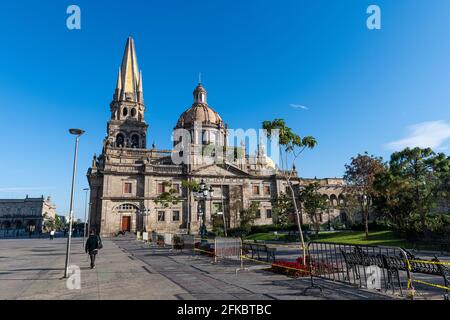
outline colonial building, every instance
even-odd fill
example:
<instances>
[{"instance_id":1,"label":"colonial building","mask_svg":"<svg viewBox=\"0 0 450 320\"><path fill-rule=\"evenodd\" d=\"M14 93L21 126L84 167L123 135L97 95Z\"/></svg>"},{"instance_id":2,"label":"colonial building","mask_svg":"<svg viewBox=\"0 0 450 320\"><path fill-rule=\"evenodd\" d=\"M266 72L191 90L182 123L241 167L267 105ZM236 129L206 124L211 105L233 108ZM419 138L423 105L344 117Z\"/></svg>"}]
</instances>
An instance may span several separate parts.
<instances>
[{"instance_id":1,"label":"colonial building","mask_svg":"<svg viewBox=\"0 0 450 320\"><path fill-rule=\"evenodd\" d=\"M249 207L252 202L260 203L256 224L272 224L272 199L286 190L287 186L282 174L271 159L266 156L263 144L259 144L255 155L248 155L244 144L239 148L227 148L228 127L220 115L209 105L207 92L200 82L193 92L193 103L179 118L174 127L174 132L183 131L185 135L173 134L174 150L159 150L154 146L147 148L147 131L148 125L145 119L145 109L142 76L138 66L133 38L128 38L121 67L119 69L116 87L110 107L111 115L107 125L107 135L104 140L101 154L93 158L92 165L87 174L91 191L90 224L105 237L121 231L133 231L141 230L176 233L183 232L197 233L204 217L209 231L214 218L223 217L228 227L238 226L241 211ZM196 201L193 193L182 185L183 181L203 181L214 190L213 196L206 201ZM337 204L342 184L342 179L320 179L324 193ZM170 188L179 196L179 201L168 206L157 201L159 196ZM302 184L311 182L299 178L295 171L293 181L297 189ZM188 149L179 150L175 147L183 144L187 139L191 143ZM204 151L212 146L206 161ZM188 160L181 163L173 160L181 157ZM334 216L340 213L333 211ZM230 158L228 150L232 150Z\"/></svg>"},{"instance_id":2,"label":"colonial building","mask_svg":"<svg viewBox=\"0 0 450 320\"><path fill-rule=\"evenodd\" d=\"M3 230L31 230L38 231L43 229L44 223L48 220L55 219L56 209L55 205L51 201L51 197L44 198L44 195L40 198L29 198L28 196L24 199L0 199L0 228Z\"/></svg>"}]
</instances>

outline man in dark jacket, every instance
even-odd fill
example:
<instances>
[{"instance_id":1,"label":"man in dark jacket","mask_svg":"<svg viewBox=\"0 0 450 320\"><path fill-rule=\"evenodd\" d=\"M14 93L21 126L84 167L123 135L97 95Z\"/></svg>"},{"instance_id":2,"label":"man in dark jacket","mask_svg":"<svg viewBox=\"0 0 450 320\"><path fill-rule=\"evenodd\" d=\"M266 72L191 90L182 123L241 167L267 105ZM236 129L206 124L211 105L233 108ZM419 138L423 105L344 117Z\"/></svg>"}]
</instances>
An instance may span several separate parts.
<instances>
[{"instance_id":1,"label":"man in dark jacket","mask_svg":"<svg viewBox=\"0 0 450 320\"><path fill-rule=\"evenodd\" d=\"M86 242L85 248L85 252L89 254L91 263L90 265L92 270L93 269L95 268L95 259L98 252L98 250L102 248L101 240L99 236L95 234L95 230L90 230L90 235Z\"/></svg>"}]
</instances>

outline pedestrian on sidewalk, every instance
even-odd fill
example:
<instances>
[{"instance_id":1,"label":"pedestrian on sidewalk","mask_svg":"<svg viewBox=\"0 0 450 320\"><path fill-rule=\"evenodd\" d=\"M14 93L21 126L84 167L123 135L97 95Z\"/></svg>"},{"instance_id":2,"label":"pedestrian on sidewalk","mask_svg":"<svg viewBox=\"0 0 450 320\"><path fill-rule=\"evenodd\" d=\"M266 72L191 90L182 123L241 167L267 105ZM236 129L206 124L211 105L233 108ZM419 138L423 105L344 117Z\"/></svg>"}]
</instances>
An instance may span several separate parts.
<instances>
[{"instance_id":1,"label":"pedestrian on sidewalk","mask_svg":"<svg viewBox=\"0 0 450 320\"><path fill-rule=\"evenodd\" d=\"M50 232L50 240L53 240L54 239L55 231L52 229Z\"/></svg>"},{"instance_id":2,"label":"pedestrian on sidewalk","mask_svg":"<svg viewBox=\"0 0 450 320\"><path fill-rule=\"evenodd\" d=\"M85 248L85 252L89 254L91 263L90 264L91 269L95 269L95 263L96 255L98 254L98 250L103 248L102 241L100 237L100 236L95 234L95 230L90 230L90 235L86 242Z\"/></svg>"}]
</instances>

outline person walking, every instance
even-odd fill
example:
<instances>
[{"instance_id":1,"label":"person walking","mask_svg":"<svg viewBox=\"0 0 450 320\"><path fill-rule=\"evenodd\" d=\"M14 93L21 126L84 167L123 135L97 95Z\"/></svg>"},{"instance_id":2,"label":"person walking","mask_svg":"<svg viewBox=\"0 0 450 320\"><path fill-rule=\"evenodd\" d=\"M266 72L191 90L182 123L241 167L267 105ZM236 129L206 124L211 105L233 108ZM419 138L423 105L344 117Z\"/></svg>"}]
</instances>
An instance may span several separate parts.
<instances>
[{"instance_id":1,"label":"person walking","mask_svg":"<svg viewBox=\"0 0 450 320\"><path fill-rule=\"evenodd\" d=\"M52 229L50 232L50 240L53 240L54 239L55 231Z\"/></svg>"},{"instance_id":2,"label":"person walking","mask_svg":"<svg viewBox=\"0 0 450 320\"><path fill-rule=\"evenodd\" d=\"M95 269L95 263L96 255L98 254L98 250L103 248L102 241L100 237L100 236L95 234L95 230L90 230L90 235L86 242L85 248L85 252L89 254L90 258L90 265L91 269Z\"/></svg>"}]
</instances>

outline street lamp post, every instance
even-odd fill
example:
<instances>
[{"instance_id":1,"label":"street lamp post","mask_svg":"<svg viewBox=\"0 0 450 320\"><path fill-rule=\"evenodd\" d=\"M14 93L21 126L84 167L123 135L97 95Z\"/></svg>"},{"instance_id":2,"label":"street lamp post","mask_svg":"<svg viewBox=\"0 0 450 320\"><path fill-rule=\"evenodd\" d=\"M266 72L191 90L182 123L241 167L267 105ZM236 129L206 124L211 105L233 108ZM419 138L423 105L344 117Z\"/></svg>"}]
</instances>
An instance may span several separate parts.
<instances>
[{"instance_id":1,"label":"street lamp post","mask_svg":"<svg viewBox=\"0 0 450 320\"><path fill-rule=\"evenodd\" d=\"M144 209L139 210L139 213L142 217L142 232L147 232L146 227L146 223L143 221L146 220L150 213L150 210L144 207Z\"/></svg>"},{"instance_id":2,"label":"street lamp post","mask_svg":"<svg viewBox=\"0 0 450 320\"><path fill-rule=\"evenodd\" d=\"M83 191L85 191L85 213L84 220L83 237L83 244L82 242L83 247L81 248L84 248L85 242L86 232L87 216L88 198L88 191L91 189L87 188L84 188Z\"/></svg>"},{"instance_id":3,"label":"street lamp post","mask_svg":"<svg viewBox=\"0 0 450 320\"><path fill-rule=\"evenodd\" d=\"M69 133L76 136L75 143L74 161L73 166L72 184L71 191L70 205L69 214L69 233L67 241L66 255L65 264L65 271L64 278L67 278L68 276L69 261L71 241L72 230L73 214L73 203L75 183L76 171L76 165L78 150L78 145L79 137L86 132L80 129L79 129L69 129Z\"/></svg>"},{"instance_id":4,"label":"street lamp post","mask_svg":"<svg viewBox=\"0 0 450 320\"><path fill-rule=\"evenodd\" d=\"M199 186L199 191L194 194L195 198L199 201L198 212L199 216L202 216L202 224L200 228L200 233L202 240L200 241L205 242L207 239L208 234L206 224L206 200L208 200L208 197L212 198L214 193L212 186L210 186L208 190L208 188L205 183L203 179ZM203 213L200 204L202 201L204 205L204 208Z\"/></svg>"}]
</instances>

